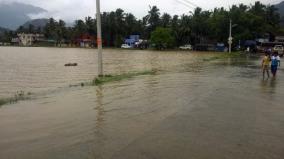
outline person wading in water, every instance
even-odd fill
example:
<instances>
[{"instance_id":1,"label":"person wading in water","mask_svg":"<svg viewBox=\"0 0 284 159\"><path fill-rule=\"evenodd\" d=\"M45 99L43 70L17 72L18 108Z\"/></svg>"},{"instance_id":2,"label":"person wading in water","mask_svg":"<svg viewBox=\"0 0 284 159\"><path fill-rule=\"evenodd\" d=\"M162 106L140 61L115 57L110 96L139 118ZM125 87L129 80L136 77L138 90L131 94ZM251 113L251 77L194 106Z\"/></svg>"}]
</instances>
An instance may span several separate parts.
<instances>
[{"instance_id":1,"label":"person wading in water","mask_svg":"<svg viewBox=\"0 0 284 159\"><path fill-rule=\"evenodd\" d=\"M274 52L274 53L271 59L271 71L273 75L274 79L276 76L278 68L278 65L280 68L280 57L279 57L277 52Z\"/></svg>"},{"instance_id":2,"label":"person wading in water","mask_svg":"<svg viewBox=\"0 0 284 159\"><path fill-rule=\"evenodd\" d=\"M270 60L270 55L266 52L264 57L262 61L262 65L263 77L264 80L265 76L265 72L266 72L269 79L270 75L269 72L269 67L271 59Z\"/></svg>"}]
</instances>

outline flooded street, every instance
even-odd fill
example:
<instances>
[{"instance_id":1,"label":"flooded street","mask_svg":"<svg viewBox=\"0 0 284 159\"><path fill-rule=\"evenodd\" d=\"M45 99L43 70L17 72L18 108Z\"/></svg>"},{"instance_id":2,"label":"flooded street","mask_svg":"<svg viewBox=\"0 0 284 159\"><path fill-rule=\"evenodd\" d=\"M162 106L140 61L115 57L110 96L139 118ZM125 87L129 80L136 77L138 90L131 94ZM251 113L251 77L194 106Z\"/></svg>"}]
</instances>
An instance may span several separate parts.
<instances>
[{"instance_id":1,"label":"flooded street","mask_svg":"<svg viewBox=\"0 0 284 159\"><path fill-rule=\"evenodd\" d=\"M235 59L222 59L209 61L201 59L213 57L215 53L163 52L122 50L107 49L104 53L104 65L106 74L117 74L134 71L141 71L155 69L160 70L157 75L146 75L93 87L69 87L69 85L92 80L96 75L96 51L91 49L24 48L16 48L0 47L0 98L10 97L17 91L33 92L33 99L0 107L0 159L175 159L282 159L284 154L284 70L282 66L276 79L262 79L259 57L251 57ZM68 62L77 62L79 67L63 67Z\"/></svg>"},{"instance_id":2,"label":"flooded street","mask_svg":"<svg viewBox=\"0 0 284 159\"><path fill-rule=\"evenodd\" d=\"M0 79L0 98L9 97L18 91L22 91L36 93L60 88L75 84L79 82L90 81L97 75L97 63L96 50L90 49L78 49L70 48L72 49L49 48L36 48L0 47L0 63L1 65L0 70L1 74ZM104 53L104 68L105 74L118 74L135 71L142 71L154 69L171 70L176 68L183 69L188 62L194 60L197 55L192 56L187 53L165 52L136 51L106 49ZM68 63L78 63L78 67L65 67L63 66Z\"/></svg>"}]
</instances>

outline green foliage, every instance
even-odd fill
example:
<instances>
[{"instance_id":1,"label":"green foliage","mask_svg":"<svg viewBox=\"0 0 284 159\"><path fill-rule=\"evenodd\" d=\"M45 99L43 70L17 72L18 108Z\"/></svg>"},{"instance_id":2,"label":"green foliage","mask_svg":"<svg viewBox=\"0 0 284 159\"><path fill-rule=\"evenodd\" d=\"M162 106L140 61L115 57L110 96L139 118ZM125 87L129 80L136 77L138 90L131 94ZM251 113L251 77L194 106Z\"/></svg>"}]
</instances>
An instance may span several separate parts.
<instances>
[{"instance_id":1,"label":"green foliage","mask_svg":"<svg viewBox=\"0 0 284 159\"><path fill-rule=\"evenodd\" d=\"M155 6L150 7L148 14L141 19L137 19L132 13L125 13L121 8L111 12L106 12L102 13L102 28L104 44L105 46L120 47L126 37L132 34L136 34L141 35L141 38L147 40L151 38L151 34L159 28L167 28L171 30L171 35L174 39L174 43L172 43L172 38L167 39L171 45L178 46L186 44L213 43L222 42L227 43L229 32L229 21L232 20L234 24L239 24L233 30L234 41L245 40L259 38L265 38L270 34L270 38L278 34L283 34L283 28L280 27L280 16L275 6L271 5L265 5L259 2L255 2L255 4L249 6L243 4L231 6L229 10L222 8L216 8L211 11L202 10L201 8L197 8L192 12L179 16L175 15L171 17L168 13L161 14L159 8ZM61 20L57 21L51 17L43 32L48 39L55 40L58 44L64 39L68 41L74 41L79 37L86 34L92 36L96 36L96 19L87 16L84 20L76 20L73 27L66 27L65 22ZM15 32L36 33L42 32L40 29L31 26L28 28L18 27L20 28ZM1 41L8 41L16 34L8 32L0 37ZM158 42L162 45L165 42Z\"/></svg>"},{"instance_id":2,"label":"green foliage","mask_svg":"<svg viewBox=\"0 0 284 159\"><path fill-rule=\"evenodd\" d=\"M134 72L122 74L120 75L106 75L102 77L99 77L95 78L93 82L91 83L94 85L102 85L102 84L111 82L116 81L120 81L126 79L132 78L137 76L146 75L153 75L157 73L157 71L156 70L152 70L150 71Z\"/></svg>"},{"instance_id":3,"label":"green foliage","mask_svg":"<svg viewBox=\"0 0 284 159\"><path fill-rule=\"evenodd\" d=\"M5 99L0 99L0 106L1 106L9 102L9 100Z\"/></svg>"},{"instance_id":4,"label":"green foliage","mask_svg":"<svg viewBox=\"0 0 284 159\"><path fill-rule=\"evenodd\" d=\"M15 35L16 34L12 31L5 31L4 33L0 38L1 41L3 42L7 42L7 43L11 42L12 39Z\"/></svg>"},{"instance_id":5,"label":"green foliage","mask_svg":"<svg viewBox=\"0 0 284 159\"><path fill-rule=\"evenodd\" d=\"M0 99L0 106L7 104L15 103L19 101L30 99L32 94L31 92L25 93L24 91L20 91L18 92L12 97L8 98L4 98Z\"/></svg>"},{"instance_id":6,"label":"green foliage","mask_svg":"<svg viewBox=\"0 0 284 159\"><path fill-rule=\"evenodd\" d=\"M174 46L174 36L173 38L171 29L167 28L158 27L156 30L151 33L151 43L155 45L156 48L160 50L163 49L170 48Z\"/></svg>"}]
</instances>

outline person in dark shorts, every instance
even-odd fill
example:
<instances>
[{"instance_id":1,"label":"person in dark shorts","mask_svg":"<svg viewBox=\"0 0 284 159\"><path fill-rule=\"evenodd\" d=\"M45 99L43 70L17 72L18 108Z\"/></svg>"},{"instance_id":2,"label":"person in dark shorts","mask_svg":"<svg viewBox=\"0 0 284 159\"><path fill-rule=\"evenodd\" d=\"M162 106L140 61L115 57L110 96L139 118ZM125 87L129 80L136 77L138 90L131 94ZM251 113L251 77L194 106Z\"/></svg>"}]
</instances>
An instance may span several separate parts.
<instances>
[{"instance_id":1,"label":"person in dark shorts","mask_svg":"<svg viewBox=\"0 0 284 159\"><path fill-rule=\"evenodd\" d=\"M277 72L278 68L279 65L280 67L280 56L279 58L278 53L273 53L273 56L271 58L271 71L273 75L273 77L276 77Z\"/></svg>"}]
</instances>

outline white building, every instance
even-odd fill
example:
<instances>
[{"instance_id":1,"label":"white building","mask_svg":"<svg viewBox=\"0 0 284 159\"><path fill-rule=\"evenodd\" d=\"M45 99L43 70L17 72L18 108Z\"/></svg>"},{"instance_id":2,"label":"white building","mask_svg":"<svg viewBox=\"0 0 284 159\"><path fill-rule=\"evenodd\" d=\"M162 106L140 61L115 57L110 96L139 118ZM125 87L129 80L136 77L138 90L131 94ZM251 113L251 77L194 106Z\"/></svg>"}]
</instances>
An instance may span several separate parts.
<instances>
[{"instance_id":1,"label":"white building","mask_svg":"<svg viewBox=\"0 0 284 159\"><path fill-rule=\"evenodd\" d=\"M29 46L34 45L32 44L36 41L42 40L44 36L45 35L39 34L30 34L20 33L19 35L18 33L19 45L24 46Z\"/></svg>"},{"instance_id":2,"label":"white building","mask_svg":"<svg viewBox=\"0 0 284 159\"><path fill-rule=\"evenodd\" d=\"M275 42L284 42L284 36L276 36L275 38Z\"/></svg>"}]
</instances>

